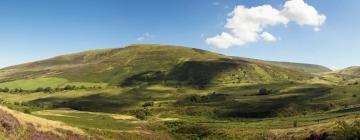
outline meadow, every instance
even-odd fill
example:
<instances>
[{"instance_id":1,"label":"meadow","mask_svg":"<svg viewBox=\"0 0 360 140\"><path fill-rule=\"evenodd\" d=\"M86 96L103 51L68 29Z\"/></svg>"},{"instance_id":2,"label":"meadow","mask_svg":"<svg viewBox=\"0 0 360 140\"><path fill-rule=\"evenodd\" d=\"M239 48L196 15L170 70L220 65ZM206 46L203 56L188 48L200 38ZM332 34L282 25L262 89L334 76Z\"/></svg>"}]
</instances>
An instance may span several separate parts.
<instances>
[{"instance_id":1,"label":"meadow","mask_svg":"<svg viewBox=\"0 0 360 140\"><path fill-rule=\"evenodd\" d=\"M331 130L336 121L343 120L351 121L359 117L359 98L357 94L360 90L359 85L351 85L337 86L329 84L318 84L323 82L306 81L302 82L290 82L255 84L233 84L217 86L213 85L205 89L201 89L183 86L146 85L126 87L108 86L98 89L80 89L47 93L42 92L20 93L1 93L2 104L13 109L51 120L59 121L74 127L84 130L90 134L98 134L110 138L121 137L125 139L132 138L143 135L150 139L153 134L158 138L195 139L215 139L219 138L234 139L242 139L262 137L285 137L289 136L303 138L309 137L313 133L318 133ZM267 89L267 93L261 94L259 89Z\"/></svg>"}]
</instances>

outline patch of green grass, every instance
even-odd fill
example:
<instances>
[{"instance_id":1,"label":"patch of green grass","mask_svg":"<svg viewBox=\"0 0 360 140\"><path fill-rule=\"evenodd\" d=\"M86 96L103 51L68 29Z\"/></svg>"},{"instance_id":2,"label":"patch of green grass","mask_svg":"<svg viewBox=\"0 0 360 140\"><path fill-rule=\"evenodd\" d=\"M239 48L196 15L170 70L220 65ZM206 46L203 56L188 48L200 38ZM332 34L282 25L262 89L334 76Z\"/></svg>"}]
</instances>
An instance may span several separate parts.
<instances>
[{"instance_id":1,"label":"patch of green grass","mask_svg":"<svg viewBox=\"0 0 360 140\"><path fill-rule=\"evenodd\" d=\"M48 87L55 88L59 87L64 87L67 85L72 85L80 87L80 86L91 87L95 86L99 86L103 87L107 85L106 83L99 83L79 82L71 82L68 80L63 78L51 77L47 77L45 78L37 78L33 79L19 80L8 82L0 83L0 88L4 88L6 87L11 89L20 88L24 89L25 90L35 90L36 88L43 87L43 88Z\"/></svg>"},{"instance_id":2,"label":"patch of green grass","mask_svg":"<svg viewBox=\"0 0 360 140\"><path fill-rule=\"evenodd\" d=\"M32 114L48 119L58 121L60 121L72 126L77 127L84 129L95 129L114 130L126 130L133 129L136 125L132 123L128 120L124 120L118 119L110 114L95 113L87 112L76 111L66 110L48 110L44 111L40 111L34 112Z\"/></svg>"}]
</instances>

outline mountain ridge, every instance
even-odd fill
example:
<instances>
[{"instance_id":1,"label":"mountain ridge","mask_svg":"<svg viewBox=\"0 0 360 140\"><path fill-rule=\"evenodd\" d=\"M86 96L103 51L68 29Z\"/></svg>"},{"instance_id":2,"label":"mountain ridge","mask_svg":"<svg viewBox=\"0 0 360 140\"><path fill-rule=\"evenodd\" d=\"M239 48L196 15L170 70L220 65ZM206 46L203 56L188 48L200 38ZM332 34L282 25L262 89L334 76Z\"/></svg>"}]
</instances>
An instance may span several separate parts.
<instances>
[{"instance_id":1,"label":"mountain ridge","mask_svg":"<svg viewBox=\"0 0 360 140\"><path fill-rule=\"evenodd\" d=\"M126 85L132 83L153 83L192 84L196 83L202 85L206 85L216 83L226 84L233 83L266 82L288 80L296 80L309 78L312 72L302 70L290 65L295 65L299 67L304 66L310 67L309 69L317 69L317 73L330 70L322 66L310 64L304 64L284 62L278 62L228 56L204 50L180 46L149 44L134 44L123 48L118 48L100 49L85 51L66 55L62 55L47 59L8 67L0 69L0 81L5 82L24 79L33 79L43 77L57 77L76 82L100 82L109 83L115 85Z\"/></svg>"}]
</instances>

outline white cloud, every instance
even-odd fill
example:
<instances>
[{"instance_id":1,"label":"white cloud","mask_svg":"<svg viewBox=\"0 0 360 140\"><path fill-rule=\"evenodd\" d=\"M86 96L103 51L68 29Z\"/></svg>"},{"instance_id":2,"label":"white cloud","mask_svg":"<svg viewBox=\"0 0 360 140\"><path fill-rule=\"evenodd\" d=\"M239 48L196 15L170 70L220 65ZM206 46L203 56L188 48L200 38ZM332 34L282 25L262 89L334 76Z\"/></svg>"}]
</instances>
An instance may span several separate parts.
<instances>
[{"instance_id":1,"label":"white cloud","mask_svg":"<svg viewBox=\"0 0 360 140\"><path fill-rule=\"evenodd\" d=\"M256 42L260 40L269 41L274 41L278 40L270 33L263 30L269 27L279 25L286 25L292 21L300 25L306 25L315 26L314 31L319 31L318 26L322 25L325 22L326 18L324 15L319 15L315 8L307 4L302 0L288 0L284 5L281 10L274 8L270 5L265 5L254 7L247 8L241 5L235 7L235 8L232 12L228 14L229 17L226 22L225 27L230 32L224 32L218 35L206 39L206 43L213 46L221 48L228 48L232 46L239 46L243 45L247 43Z\"/></svg>"},{"instance_id":2,"label":"white cloud","mask_svg":"<svg viewBox=\"0 0 360 140\"><path fill-rule=\"evenodd\" d=\"M152 37L154 36L149 33L145 33L143 34L135 40L142 41L143 41L148 38Z\"/></svg>"},{"instance_id":3,"label":"white cloud","mask_svg":"<svg viewBox=\"0 0 360 140\"><path fill-rule=\"evenodd\" d=\"M267 32L263 32L261 35L261 38L266 41L276 41L277 39L271 34Z\"/></svg>"},{"instance_id":4,"label":"white cloud","mask_svg":"<svg viewBox=\"0 0 360 140\"><path fill-rule=\"evenodd\" d=\"M296 22L297 24L302 25L307 25L318 26L322 25L325 21L326 20L326 16L322 14L319 14L315 8L313 6L309 5L302 0L290 0L286 2L285 1L284 7L282 11L282 14L289 19Z\"/></svg>"},{"instance_id":5,"label":"white cloud","mask_svg":"<svg viewBox=\"0 0 360 140\"><path fill-rule=\"evenodd\" d=\"M320 30L320 28L316 27L313 29L315 32L319 32Z\"/></svg>"},{"instance_id":6,"label":"white cloud","mask_svg":"<svg viewBox=\"0 0 360 140\"><path fill-rule=\"evenodd\" d=\"M206 41L209 44L211 44L219 48L228 48L232 45L243 45L243 42L242 42L236 38L229 34L225 32L221 33L220 35L216 35L216 36L211 38L207 38Z\"/></svg>"}]
</instances>

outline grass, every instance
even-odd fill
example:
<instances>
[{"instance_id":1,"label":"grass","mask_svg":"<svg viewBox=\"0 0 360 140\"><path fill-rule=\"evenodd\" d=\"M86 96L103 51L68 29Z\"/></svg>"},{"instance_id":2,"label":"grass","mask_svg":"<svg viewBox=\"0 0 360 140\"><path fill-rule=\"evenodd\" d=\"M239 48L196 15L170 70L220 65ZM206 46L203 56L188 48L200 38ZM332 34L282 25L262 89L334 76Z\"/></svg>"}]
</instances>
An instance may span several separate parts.
<instances>
[{"instance_id":1,"label":"grass","mask_svg":"<svg viewBox=\"0 0 360 140\"><path fill-rule=\"evenodd\" d=\"M177 87L158 85L142 86L121 88L116 87L100 89L67 91L52 93L29 93L25 94L1 93L0 98L9 104L13 105L17 102L30 103L30 105L43 104L51 105L45 108L38 108L31 114L41 117L52 120L64 122L68 125L90 131L96 128L105 131L109 133L113 131L133 131L138 129L138 127L145 126L163 125L165 121L182 121L190 123L198 123L219 130L229 130L228 135L237 129L248 130L262 132L262 130L267 130L278 133L279 130L286 129L293 130L295 120L297 123L297 127L310 130L313 125L327 124L336 120L344 120L358 116L357 110L338 111L345 108L345 104L358 104L360 100L352 96L360 90L356 85L346 86L336 86L317 84L284 82L282 83L274 83L264 84L216 86L201 90L185 87ZM153 102L153 105L146 107L152 114L143 121L134 118L134 110L143 109L142 105L147 102ZM258 91L261 87L280 91L269 95L257 95ZM204 99L199 102L190 102L189 97L196 95ZM168 128L161 129L150 130L161 133ZM125 116L132 118L130 119L118 119ZM279 113L284 114L279 117Z\"/></svg>"},{"instance_id":2,"label":"grass","mask_svg":"<svg viewBox=\"0 0 360 140\"><path fill-rule=\"evenodd\" d=\"M62 56L42 61L7 68L0 71L0 87L31 89L35 89L39 87L62 87L66 85L85 86L102 86L102 89L82 89L49 93L38 92L34 93L0 93L1 103L13 109L27 112L38 117L61 122L71 127L78 128L89 135L104 135L108 139L138 139L143 137L157 139L228 139L260 138L289 135L304 138L309 136L310 131L330 130L336 120L355 120L359 117L360 91L359 85L349 83L354 81L347 81L348 76L334 72L318 75L312 75L308 72L328 71L324 67L313 65L259 61L244 59L237 59L223 55L201 50L176 46L150 45L137 44L125 48L98 50ZM258 94L261 87L272 91L265 95Z\"/></svg>"},{"instance_id":3,"label":"grass","mask_svg":"<svg viewBox=\"0 0 360 140\"><path fill-rule=\"evenodd\" d=\"M38 111L31 113L37 116L45 118L50 120L54 120L63 122L71 126L78 127L84 129L94 129L115 130L127 130L132 129L137 125L130 122L132 121L136 121L136 118L135 118L131 116L124 116L126 115L121 116L116 114L96 113L88 112L84 112L72 110L46 110L42 111Z\"/></svg>"},{"instance_id":4,"label":"grass","mask_svg":"<svg viewBox=\"0 0 360 140\"><path fill-rule=\"evenodd\" d=\"M99 86L103 87L107 85L106 83L99 83L79 82L71 82L68 80L63 78L51 77L47 77L45 78L37 78L33 79L19 80L8 82L6 82L0 83L0 88L4 88L6 87L11 89L20 88L24 89L25 90L34 90L37 88L41 87L46 88L44 87L58 88L62 88L66 86L67 85L73 85L78 87L83 86L88 87Z\"/></svg>"}]
</instances>

